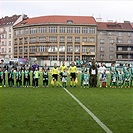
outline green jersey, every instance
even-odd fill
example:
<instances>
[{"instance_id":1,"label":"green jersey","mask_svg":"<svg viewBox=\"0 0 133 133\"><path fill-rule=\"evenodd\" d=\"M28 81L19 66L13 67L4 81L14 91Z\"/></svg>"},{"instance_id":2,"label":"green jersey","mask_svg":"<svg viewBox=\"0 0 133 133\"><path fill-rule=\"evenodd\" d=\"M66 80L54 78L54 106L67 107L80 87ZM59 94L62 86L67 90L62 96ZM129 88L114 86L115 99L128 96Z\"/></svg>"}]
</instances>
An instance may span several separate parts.
<instances>
[{"instance_id":1,"label":"green jersey","mask_svg":"<svg viewBox=\"0 0 133 133\"><path fill-rule=\"evenodd\" d=\"M24 78L27 78L25 79L29 78L29 72L30 71L26 70L24 72Z\"/></svg>"},{"instance_id":2,"label":"green jersey","mask_svg":"<svg viewBox=\"0 0 133 133\"><path fill-rule=\"evenodd\" d=\"M126 71L124 74L124 78L126 79L130 79L130 71Z\"/></svg>"},{"instance_id":3,"label":"green jersey","mask_svg":"<svg viewBox=\"0 0 133 133\"><path fill-rule=\"evenodd\" d=\"M123 69L123 73L126 73L127 72L127 68L129 67L124 66Z\"/></svg>"},{"instance_id":4,"label":"green jersey","mask_svg":"<svg viewBox=\"0 0 133 133\"><path fill-rule=\"evenodd\" d=\"M62 72L62 82L66 82L67 80L67 72Z\"/></svg>"},{"instance_id":5,"label":"green jersey","mask_svg":"<svg viewBox=\"0 0 133 133\"><path fill-rule=\"evenodd\" d=\"M124 79L124 75L122 73L118 73L118 79L119 81L123 81Z\"/></svg>"},{"instance_id":6,"label":"green jersey","mask_svg":"<svg viewBox=\"0 0 133 133\"><path fill-rule=\"evenodd\" d=\"M130 70L131 74L132 79L133 77L133 66Z\"/></svg>"},{"instance_id":7,"label":"green jersey","mask_svg":"<svg viewBox=\"0 0 133 133\"><path fill-rule=\"evenodd\" d=\"M16 79L17 79L21 80L22 74L22 72L21 71L17 71L16 74Z\"/></svg>"},{"instance_id":8,"label":"green jersey","mask_svg":"<svg viewBox=\"0 0 133 133\"><path fill-rule=\"evenodd\" d=\"M116 69L115 65L113 68L111 65L110 70L111 75L114 71L115 69L116 71Z\"/></svg>"},{"instance_id":9,"label":"green jersey","mask_svg":"<svg viewBox=\"0 0 133 133\"><path fill-rule=\"evenodd\" d=\"M9 77L10 79L14 79L14 71L11 70L9 73Z\"/></svg>"},{"instance_id":10,"label":"green jersey","mask_svg":"<svg viewBox=\"0 0 133 133\"><path fill-rule=\"evenodd\" d=\"M0 79L3 79L4 78L4 74L3 71L0 71Z\"/></svg>"}]
</instances>

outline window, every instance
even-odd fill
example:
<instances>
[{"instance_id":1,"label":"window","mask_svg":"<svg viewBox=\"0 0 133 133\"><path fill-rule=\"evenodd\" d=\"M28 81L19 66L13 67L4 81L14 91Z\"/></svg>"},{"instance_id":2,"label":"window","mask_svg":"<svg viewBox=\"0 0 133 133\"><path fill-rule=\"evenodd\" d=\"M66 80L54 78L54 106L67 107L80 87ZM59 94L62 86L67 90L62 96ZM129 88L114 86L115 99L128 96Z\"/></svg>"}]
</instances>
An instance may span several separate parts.
<instances>
[{"instance_id":1,"label":"window","mask_svg":"<svg viewBox=\"0 0 133 133\"><path fill-rule=\"evenodd\" d=\"M130 40L128 40L127 43L132 43L132 41Z\"/></svg>"},{"instance_id":2,"label":"window","mask_svg":"<svg viewBox=\"0 0 133 133\"><path fill-rule=\"evenodd\" d=\"M122 55L118 55L118 59L122 59Z\"/></svg>"},{"instance_id":3,"label":"window","mask_svg":"<svg viewBox=\"0 0 133 133\"><path fill-rule=\"evenodd\" d=\"M3 33L1 38L4 39L5 37L5 35Z\"/></svg>"},{"instance_id":4,"label":"window","mask_svg":"<svg viewBox=\"0 0 133 133\"><path fill-rule=\"evenodd\" d=\"M2 41L2 46L4 46L4 41Z\"/></svg>"},{"instance_id":5,"label":"window","mask_svg":"<svg viewBox=\"0 0 133 133\"><path fill-rule=\"evenodd\" d=\"M114 56L111 54L110 56L109 54L109 59L111 59L112 60Z\"/></svg>"},{"instance_id":6,"label":"window","mask_svg":"<svg viewBox=\"0 0 133 133\"><path fill-rule=\"evenodd\" d=\"M87 60L87 56L82 56L82 60L86 60L85 61Z\"/></svg>"},{"instance_id":7,"label":"window","mask_svg":"<svg viewBox=\"0 0 133 133\"><path fill-rule=\"evenodd\" d=\"M14 39L14 43L15 45L18 44L17 39Z\"/></svg>"},{"instance_id":8,"label":"window","mask_svg":"<svg viewBox=\"0 0 133 133\"><path fill-rule=\"evenodd\" d=\"M82 42L87 42L87 37L83 37L82 40Z\"/></svg>"},{"instance_id":9,"label":"window","mask_svg":"<svg viewBox=\"0 0 133 133\"><path fill-rule=\"evenodd\" d=\"M65 61L65 56L59 56L59 60L61 61Z\"/></svg>"},{"instance_id":10,"label":"window","mask_svg":"<svg viewBox=\"0 0 133 133\"><path fill-rule=\"evenodd\" d=\"M67 41L68 43L72 42L72 37L67 37Z\"/></svg>"},{"instance_id":11,"label":"window","mask_svg":"<svg viewBox=\"0 0 133 133\"><path fill-rule=\"evenodd\" d=\"M65 46L59 46L59 52L65 52Z\"/></svg>"},{"instance_id":12,"label":"window","mask_svg":"<svg viewBox=\"0 0 133 133\"><path fill-rule=\"evenodd\" d=\"M36 43L36 37L31 37L30 39L30 43Z\"/></svg>"},{"instance_id":13,"label":"window","mask_svg":"<svg viewBox=\"0 0 133 133\"><path fill-rule=\"evenodd\" d=\"M104 47L100 47L100 51L103 52L104 51Z\"/></svg>"},{"instance_id":14,"label":"window","mask_svg":"<svg viewBox=\"0 0 133 133\"><path fill-rule=\"evenodd\" d=\"M75 55L74 60L79 60L80 58L80 56L76 56Z\"/></svg>"},{"instance_id":15,"label":"window","mask_svg":"<svg viewBox=\"0 0 133 133\"><path fill-rule=\"evenodd\" d=\"M19 33L18 29L17 31L16 29L14 32L15 35L18 35Z\"/></svg>"},{"instance_id":16,"label":"window","mask_svg":"<svg viewBox=\"0 0 133 133\"><path fill-rule=\"evenodd\" d=\"M132 56L131 55L127 55L127 58L130 59L131 59Z\"/></svg>"},{"instance_id":17,"label":"window","mask_svg":"<svg viewBox=\"0 0 133 133\"><path fill-rule=\"evenodd\" d=\"M72 56L67 56L67 61L72 61Z\"/></svg>"},{"instance_id":18,"label":"window","mask_svg":"<svg viewBox=\"0 0 133 133\"><path fill-rule=\"evenodd\" d=\"M65 42L65 37L63 36L60 37L60 42Z\"/></svg>"},{"instance_id":19,"label":"window","mask_svg":"<svg viewBox=\"0 0 133 133\"><path fill-rule=\"evenodd\" d=\"M108 32L108 35L112 35L112 32Z\"/></svg>"},{"instance_id":20,"label":"window","mask_svg":"<svg viewBox=\"0 0 133 133\"><path fill-rule=\"evenodd\" d=\"M80 37L75 37L75 41L76 43L80 43Z\"/></svg>"},{"instance_id":21,"label":"window","mask_svg":"<svg viewBox=\"0 0 133 133\"><path fill-rule=\"evenodd\" d=\"M24 46L24 53L26 53L27 55L28 51L28 46Z\"/></svg>"},{"instance_id":22,"label":"window","mask_svg":"<svg viewBox=\"0 0 133 133\"><path fill-rule=\"evenodd\" d=\"M72 46L67 46L67 52L72 52L73 49Z\"/></svg>"},{"instance_id":23,"label":"window","mask_svg":"<svg viewBox=\"0 0 133 133\"><path fill-rule=\"evenodd\" d=\"M131 33L129 32L127 34L129 38L131 35Z\"/></svg>"},{"instance_id":24,"label":"window","mask_svg":"<svg viewBox=\"0 0 133 133\"><path fill-rule=\"evenodd\" d=\"M94 53L95 52L95 48L96 47L92 46L90 48L90 53Z\"/></svg>"},{"instance_id":25,"label":"window","mask_svg":"<svg viewBox=\"0 0 133 133\"><path fill-rule=\"evenodd\" d=\"M28 28L25 28L24 30L24 34L28 34Z\"/></svg>"},{"instance_id":26,"label":"window","mask_svg":"<svg viewBox=\"0 0 133 133\"><path fill-rule=\"evenodd\" d=\"M57 47L55 46L50 46L48 50L48 52L57 52Z\"/></svg>"},{"instance_id":27,"label":"window","mask_svg":"<svg viewBox=\"0 0 133 133\"><path fill-rule=\"evenodd\" d=\"M47 31L47 27L39 27L39 33L46 33Z\"/></svg>"},{"instance_id":28,"label":"window","mask_svg":"<svg viewBox=\"0 0 133 133\"><path fill-rule=\"evenodd\" d=\"M34 46L30 46L30 53L36 53L36 47Z\"/></svg>"},{"instance_id":29,"label":"window","mask_svg":"<svg viewBox=\"0 0 133 133\"><path fill-rule=\"evenodd\" d=\"M10 49L9 47L8 52L11 53L11 48Z\"/></svg>"},{"instance_id":30,"label":"window","mask_svg":"<svg viewBox=\"0 0 133 133\"><path fill-rule=\"evenodd\" d=\"M109 49L112 53L114 51L114 47L109 47Z\"/></svg>"},{"instance_id":31,"label":"window","mask_svg":"<svg viewBox=\"0 0 133 133\"><path fill-rule=\"evenodd\" d=\"M9 32L11 32L11 27L9 27Z\"/></svg>"},{"instance_id":32,"label":"window","mask_svg":"<svg viewBox=\"0 0 133 133\"><path fill-rule=\"evenodd\" d=\"M8 46L11 46L11 42L10 40Z\"/></svg>"},{"instance_id":33,"label":"window","mask_svg":"<svg viewBox=\"0 0 133 133\"><path fill-rule=\"evenodd\" d=\"M25 37L24 39L24 43L27 44L28 42L28 37Z\"/></svg>"},{"instance_id":34,"label":"window","mask_svg":"<svg viewBox=\"0 0 133 133\"><path fill-rule=\"evenodd\" d=\"M67 27L67 33L73 33L73 28L71 27Z\"/></svg>"},{"instance_id":35,"label":"window","mask_svg":"<svg viewBox=\"0 0 133 133\"><path fill-rule=\"evenodd\" d=\"M82 27L82 33L84 34L88 34L88 27Z\"/></svg>"},{"instance_id":36,"label":"window","mask_svg":"<svg viewBox=\"0 0 133 133\"><path fill-rule=\"evenodd\" d=\"M49 33L57 33L57 27L49 27Z\"/></svg>"},{"instance_id":37,"label":"window","mask_svg":"<svg viewBox=\"0 0 133 133\"><path fill-rule=\"evenodd\" d=\"M37 28L30 28L30 34L33 34L37 33Z\"/></svg>"},{"instance_id":38,"label":"window","mask_svg":"<svg viewBox=\"0 0 133 133\"><path fill-rule=\"evenodd\" d=\"M9 40L11 38L11 34L9 34Z\"/></svg>"},{"instance_id":39,"label":"window","mask_svg":"<svg viewBox=\"0 0 133 133\"><path fill-rule=\"evenodd\" d=\"M46 46L38 46L38 52L46 52Z\"/></svg>"},{"instance_id":40,"label":"window","mask_svg":"<svg viewBox=\"0 0 133 133\"><path fill-rule=\"evenodd\" d=\"M118 51L122 51L122 47L118 47Z\"/></svg>"},{"instance_id":41,"label":"window","mask_svg":"<svg viewBox=\"0 0 133 133\"><path fill-rule=\"evenodd\" d=\"M104 59L104 54L100 54L100 59Z\"/></svg>"},{"instance_id":42,"label":"window","mask_svg":"<svg viewBox=\"0 0 133 133\"><path fill-rule=\"evenodd\" d=\"M89 34L90 33L91 34L95 34L95 28L91 27L90 28Z\"/></svg>"},{"instance_id":43,"label":"window","mask_svg":"<svg viewBox=\"0 0 133 133\"><path fill-rule=\"evenodd\" d=\"M15 46L14 51L16 54L18 50L17 51L17 47L16 48Z\"/></svg>"},{"instance_id":44,"label":"window","mask_svg":"<svg viewBox=\"0 0 133 133\"><path fill-rule=\"evenodd\" d=\"M94 37L90 37L90 42L94 42Z\"/></svg>"},{"instance_id":45,"label":"window","mask_svg":"<svg viewBox=\"0 0 133 133\"><path fill-rule=\"evenodd\" d=\"M100 44L104 44L104 39L100 39Z\"/></svg>"},{"instance_id":46,"label":"window","mask_svg":"<svg viewBox=\"0 0 133 133\"><path fill-rule=\"evenodd\" d=\"M23 38L19 38L19 44L23 44Z\"/></svg>"},{"instance_id":47,"label":"window","mask_svg":"<svg viewBox=\"0 0 133 133\"><path fill-rule=\"evenodd\" d=\"M127 47L127 51L131 51L132 50L131 47Z\"/></svg>"},{"instance_id":48,"label":"window","mask_svg":"<svg viewBox=\"0 0 133 133\"><path fill-rule=\"evenodd\" d=\"M21 34L23 34L23 29L20 29L19 32Z\"/></svg>"},{"instance_id":49,"label":"window","mask_svg":"<svg viewBox=\"0 0 133 133\"><path fill-rule=\"evenodd\" d=\"M80 33L80 27L75 27L75 33Z\"/></svg>"},{"instance_id":50,"label":"window","mask_svg":"<svg viewBox=\"0 0 133 133\"><path fill-rule=\"evenodd\" d=\"M3 47L2 49L2 53L5 53L5 49Z\"/></svg>"},{"instance_id":51,"label":"window","mask_svg":"<svg viewBox=\"0 0 133 133\"><path fill-rule=\"evenodd\" d=\"M49 60L53 61L51 60L57 60L57 56L49 56Z\"/></svg>"},{"instance_id":52,"label":"window","mask_svg":"<svg viewBox=\"0 0 133 133\"><path fill-rule=\"evenodd\" d=\"M120 39L118 39L118 43L122 43L122 40Z\"/></svg>"},{"instance_id":53,"label":"window","mask_svg":"<svg viewBox=\"0 0 133 133\"><path fill-rule=\"evenodd\" d=\"M88 51L88 46L83 46L82 48L82 52L85 53L89 52Z\"/></svg>"},{"instance_id":54,"label":"window","mask_svg":"<svg viewBox=\"0 0 133 133\"><path fill-rule=\"evenodd\" d=\"M6 30L6 28L3 28L3 32L7 31Z\"/></svg>"},{"instance_id":55,"label":"window","mask_svg":"<svg viewBox=\"0 0 133 133\"><path fill-rule=\"evenodd\" d=\"M46 37L39 37L39 42L46 42Z\"/></svg>"},{"instance_id":56,"label":"window","mask_svg":"<svg viewBox=\"0 0 133 133\"><path fill-rule=\"evenodd\" d=\"M104 31L100 31L99 34L102 35L106 34L106 32Z\"/></svg>"},{"instance_id":57,"label":"window","mask_svg":"<svg viewBox=\"0 0 133 133\"><path fill-rule=\"evenodd\" d=\"M23 50L22 47L19 47L19 52L21 55Z\"/></svg>"},{"instance_id":58,"label":"window","mask_svg":"<svg viewBox=\"0 0 133 133\"><path fill-rule=\"evenodd\" d=\"M60 33L65 33L65 27L60 27Z\"/></svg>"},{"instance_id":59,"label":"window","mask_svg":"<svg viewBox=\"0 0 133 133\"><path fill-rule=\"evenodd\" d=\"M115 43L114 42L114 39L110 39L109 42L111 44Z\"/></svg>"},{"instance_id":60,"label":"window","mask_svg":"<svg viewBox=\"0 0 133 133\"><path fill-rule=\"evenodd\" d=\"M118 32L118 36L122 36L122 32Z\"/></svg>"},{"instance_id":61,"label":"window","mask_svg":"<svg viewBox=\"0 0 133 133\"><path fill-rule=\"evenodd\" d=\"M79 53L80 51L80 46L75 46L74 48L74 52Z\"/></svg>"},{"instance_id":62,"label":"window","mask_svg":"<svg viewBox=\"0 0 133 133\"><path fill-rule=\"evenodd\" d=\"M57 37L53 36L51 36L50 38L49 36L49 41L52 42L57 42Z\"/></svg>"}]
</instances>

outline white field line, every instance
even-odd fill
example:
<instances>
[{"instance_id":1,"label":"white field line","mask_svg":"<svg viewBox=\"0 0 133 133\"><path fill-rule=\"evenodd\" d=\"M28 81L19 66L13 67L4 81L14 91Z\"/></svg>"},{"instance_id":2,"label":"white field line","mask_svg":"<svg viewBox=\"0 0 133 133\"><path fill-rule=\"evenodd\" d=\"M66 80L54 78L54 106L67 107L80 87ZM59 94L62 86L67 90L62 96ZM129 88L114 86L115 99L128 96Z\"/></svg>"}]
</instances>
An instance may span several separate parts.
<instances>
[{"instance_id":1,"label":"white field line","mask_svg":"<svg viewBox=\"0 0 133 133\"><path fill-rule=\"evenodd\" d=\"M62 86L62 87L74 100L87 112L95 121L106 133L113 133L105 124L101 122L101 120L94 115L87 107L83 104L71 93L65 88L58 82L60 86ZM52 76L51 75L51 77L52 77Z\"/></svg>"}]
</instances>

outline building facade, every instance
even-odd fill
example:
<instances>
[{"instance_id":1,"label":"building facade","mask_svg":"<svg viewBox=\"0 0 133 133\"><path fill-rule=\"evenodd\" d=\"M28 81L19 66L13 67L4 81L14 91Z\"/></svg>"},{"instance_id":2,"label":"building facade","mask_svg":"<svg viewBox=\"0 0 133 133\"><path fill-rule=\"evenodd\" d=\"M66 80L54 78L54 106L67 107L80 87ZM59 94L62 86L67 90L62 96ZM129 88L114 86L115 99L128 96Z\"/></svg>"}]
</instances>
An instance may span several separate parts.
<instances>
[{"instance_id":1,"label":"building facade","mask_svg":"<svg viewBox=\"0 0 133 133\"><path fill-rule=\"evenodd\" d=\"M98 28L97 33L97 40L96 57L97 61L103 62L101 61L108 62L119 62L119 63L127 61L128 62L129 62L133 61L133 31L130 23L128 22L121 23L111 22L98 22L97 24Z\"/></svg>"},{"instance_id":2,"label":"building facade","mask_svg":"<svg viewBox=\"0 0 133 133\"><path fill-rule=\"evenodd\" d=\"M21 22L14 26L14 54L14 58L30 58L35 57L39 59L48 60L69 61L73 61L77 59L84 60L89 60L93 57L95 57L96 39L96 34L97 28L95 19L93 17L83 16L42 16L44 17L29 18Z\"/></svg>"},{"instance_id":3,"label":"building facade","mask_svg":"<svg viewBox=\"0 0 133 133\"><path fill-rule=\"evenodd\" d=\"M13 27L14 23L15 25L21 21L23 20L23 18L27 15L14 15L10 17L7 16L3 18L0 19L0 58L12 58L13 56Z\"/></svg>"}]
</instances>

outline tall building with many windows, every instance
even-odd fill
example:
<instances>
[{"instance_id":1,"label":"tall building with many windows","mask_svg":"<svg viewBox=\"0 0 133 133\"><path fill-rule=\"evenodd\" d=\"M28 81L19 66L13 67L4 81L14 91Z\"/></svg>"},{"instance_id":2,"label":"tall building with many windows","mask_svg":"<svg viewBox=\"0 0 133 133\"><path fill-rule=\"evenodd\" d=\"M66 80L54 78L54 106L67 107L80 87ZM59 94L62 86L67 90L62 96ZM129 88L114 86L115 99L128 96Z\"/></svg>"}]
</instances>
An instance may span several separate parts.
<instances>
[{"instance_id":1,"label":"tall building with many windows","mask_svg":"<svg viewBox=\"0 0 133 133\"><path fill-rule=\"evenodd\" d=\"M13 25L18 23L23 20L24 17L28 17L25 15L14 15L10 17L6 16L5 17L0 19L0 58L12 58L13 56L13 42L12 44L13 40Z\"/></svg>"},{"instance_id":2,"label":"tall building with many windows","mask_svg":"<svg viewBox=\"0 0 133 133\"><path fill-rule=\"evenodd\" d=\"M119 61L121 63L127 61L133 61L133 30L130 23L128 22L121 23L111 22L98 22L97 24L98 28L97 35L97 40L96 57L97 61L112 62Z\"/></svg>"},{"instance_id":3,"label":"tall building with many windows","mask_svg":"<svg viewBox=\"0 0 133 133\"><path fill-rule=\"evenodd\" d=\"M95 19L93 17L85 16L43 16L41 17L29 18L25 20L24 20L13 27L14 29L14 36L13 40L14 44L14 58L30 58L35 57L39 59L50 60L58 60L73 61L77 59L77 58L81 60L88 60L95 56L96 38L96 34L97 28Z\"/></svg>"}]
</instances>

